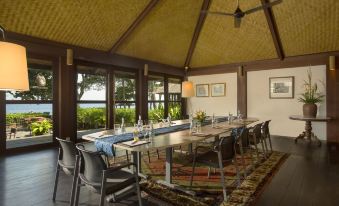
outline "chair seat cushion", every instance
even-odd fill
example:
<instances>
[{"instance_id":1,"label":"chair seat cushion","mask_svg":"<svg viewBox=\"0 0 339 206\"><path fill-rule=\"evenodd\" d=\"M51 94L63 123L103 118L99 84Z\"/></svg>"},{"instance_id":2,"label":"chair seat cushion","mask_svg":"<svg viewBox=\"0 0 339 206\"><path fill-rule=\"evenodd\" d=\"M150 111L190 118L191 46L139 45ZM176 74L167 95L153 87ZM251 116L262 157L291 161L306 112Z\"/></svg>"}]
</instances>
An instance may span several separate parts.
<instances>
[{"instance_id":1,"label":"chair seat cushion","mask_svg":"<svg viewBox=\"0 0 339 206\"><path fill-rule=\"evenodd\" d=\"M108 176L106 184L106 195L111 194L123 189L132 184L135 183L135 178L134 174L131 173L123 170L119 170L113 172ZM86 186L91 190L97 193L101 193L101 182L99 183L94 183L87 181L85 177L81 174L80 175L81 179L85 182Z\"/></svg>"},{"instance_id":2,"label":"chair seat cushion","mask_svg":"<svg viewBox=\"0 0 339 206\"><path fill-rule=\"evenodd\" d=\"M210 166L218 168L219 166L218 157L217 153L212 151L209 151L201 155L197 156L196 161L196 162L203 163ZM229 162L231 161L229 160L223 160L222 162L224 163Z\"/></svg>"}]
</instances>

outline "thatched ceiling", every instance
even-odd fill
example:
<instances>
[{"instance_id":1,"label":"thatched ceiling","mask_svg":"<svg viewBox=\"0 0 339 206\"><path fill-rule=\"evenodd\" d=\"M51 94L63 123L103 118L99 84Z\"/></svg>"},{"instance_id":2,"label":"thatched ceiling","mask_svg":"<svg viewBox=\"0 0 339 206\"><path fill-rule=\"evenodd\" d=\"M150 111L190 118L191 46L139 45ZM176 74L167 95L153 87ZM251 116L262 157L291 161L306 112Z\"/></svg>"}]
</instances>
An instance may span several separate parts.
<instances>
[{"instance_id":1,"label":"thatched ceiling","mask_svg":"<svg viewBox=\"0 0 339 206\"><path fill-rule=\"evenodd\" d=\"M105 51L109 52L112 47L128 29L147 6L151 0L21 0L0 0L0 24L9 31L68 44ZM150 60L183 68L198 19L203 0L160 0L141 22L119 46L115 52L119 54ZM261 11L244 17L240 29L233 28L233 18L223 16L207 15L195 47L189 67L198 67L276 58L277 54L264 12ZM291 56L339 50L339 0L283 0L283 2L272 9L280 37L283 50L286 56ZM227 12L233 12L236 6L236 0L212 0L209 10ZM261 4L261 0L240 0L240 7L245 10Z\"/></svg>"}]
</instances>

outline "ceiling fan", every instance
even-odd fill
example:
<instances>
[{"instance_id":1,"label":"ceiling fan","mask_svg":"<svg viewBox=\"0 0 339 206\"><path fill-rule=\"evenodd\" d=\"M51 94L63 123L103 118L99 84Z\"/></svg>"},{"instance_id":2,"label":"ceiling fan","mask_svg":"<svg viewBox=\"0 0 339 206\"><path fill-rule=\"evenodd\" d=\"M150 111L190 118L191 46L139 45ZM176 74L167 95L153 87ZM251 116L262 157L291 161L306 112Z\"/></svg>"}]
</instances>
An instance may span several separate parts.
<instances>
[{"instance_id":1,"label":"ceiling fan","mask_svg":"<svg viewBox=\"0 0 339 206\"><path fill-rule=\"evenodd\" d=\"M245 11L242 11L239 6L239 0L237 0L237 7L234 13L217 12L209 11L201 11L204 13L220 15L230 16L234 17L234 26L235 28L239 28L241 23L241 19L246 15L253 13L262 9L271 7L278 4L282 2L282 0L272 0L271 2L265 3L261 5Z\"/></svg>"}]
</instances>

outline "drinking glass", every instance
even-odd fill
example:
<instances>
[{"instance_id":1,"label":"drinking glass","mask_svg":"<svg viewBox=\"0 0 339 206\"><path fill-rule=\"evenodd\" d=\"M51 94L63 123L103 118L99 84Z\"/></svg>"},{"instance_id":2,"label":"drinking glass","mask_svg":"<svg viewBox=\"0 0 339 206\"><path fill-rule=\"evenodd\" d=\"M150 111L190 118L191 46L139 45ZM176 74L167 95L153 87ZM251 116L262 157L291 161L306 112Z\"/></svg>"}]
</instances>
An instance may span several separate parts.
<instances>
[{"instance_id":1,"label":"drinking glass","mask_svg":"<svg viewBox=\"0 0 339 206\"><path fill-rule=\"evenodd\" d=\"M139 141L139 132L137 127L134 127L133 136L133 138L135 142Z\"/></svg>"},{"instance_id":2,"label":"drinking glass","mask_svg":"<svg viewBox=\"0 0 339 206\"><path fill-rule=\"evenodd\" d=\"M196 131L197 133L201 133L202 132L201 128L202 130L201 126L201 122L199 120L196 124L196 129L197 127Z\"/></svg>"},{"instance_id":3,"label":"drinking glass","mask_svg":"<svg viewBox=\"0 0 339 206\"><path fill-rule=\"evenodd\" d=\"M114 124L114 130L116 134L119 134L121 130L121 128L120 124Z\"/></svg>"}]
</instances>

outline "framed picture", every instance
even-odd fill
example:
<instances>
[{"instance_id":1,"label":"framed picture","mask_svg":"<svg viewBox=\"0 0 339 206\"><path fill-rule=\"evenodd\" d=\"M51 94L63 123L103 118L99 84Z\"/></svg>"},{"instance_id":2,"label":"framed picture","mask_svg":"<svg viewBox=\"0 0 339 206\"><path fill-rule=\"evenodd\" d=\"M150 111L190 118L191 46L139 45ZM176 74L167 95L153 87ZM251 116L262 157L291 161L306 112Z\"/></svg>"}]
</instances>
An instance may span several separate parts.
<instances>
[{"instance_id":1,"label":"framed picture","mask_svg":"<svg viewBox=\"0 0 339 206\"><path fill-rule=\"evenodd\" d=\"M293 99L294 97L294 77L292 76L288 76L290 77L273 77L269 78L269 98L274 99L289 99L289 98Z\"/></svg>"},{"instance_id":2,"label":"framed picture","mask_svg":"<svg viewBox=\"0 0 339 206\"><path fill-rule=\"evenodd\" d=\"M211 95L212 97L216 97L225 96L226 94L226 83L213 83L215 84L211 84Z\"/></svg>"},{"instance_id":3,"label":"framed picture","mask_svg":"<svg viewBox=\"0 0 339 206\"><path fill-rule=\"evenodd\" d=\"M209 97L209 84L197 84L196 87L196 97Z\"/></svg>"}]
</instances>

